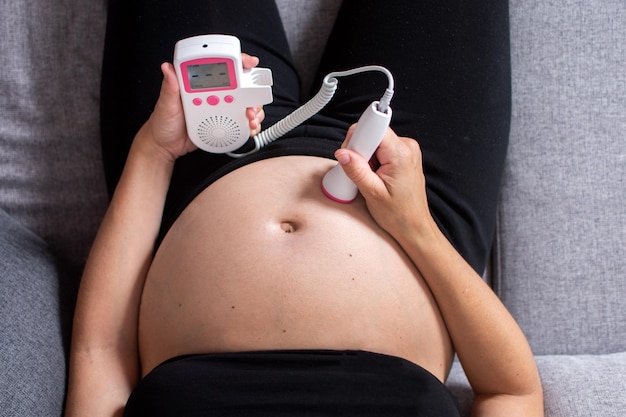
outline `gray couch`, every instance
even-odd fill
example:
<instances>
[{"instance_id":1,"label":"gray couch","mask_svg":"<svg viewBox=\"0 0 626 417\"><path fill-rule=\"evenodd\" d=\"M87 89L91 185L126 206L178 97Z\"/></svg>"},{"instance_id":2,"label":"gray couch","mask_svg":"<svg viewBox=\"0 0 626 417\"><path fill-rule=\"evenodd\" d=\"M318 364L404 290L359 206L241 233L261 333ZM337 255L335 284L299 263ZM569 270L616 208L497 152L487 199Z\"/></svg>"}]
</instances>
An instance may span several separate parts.
<instances>
[{"instance_id":1,"label":"gray couch","mask_svg":"<svg viewBox=\"0 0 626 417\"><path fill-rule=\"evenodd\" d=\"M516 317L534 348L544 385L546 415L551 417L626 416L626 61L626 2L622 0L511 0L511 18L513 81L513 112L510 150L505 172L491 274L492 286ZM79 273L106 205L98 135L99 80L105 19L105 0L0 1L0 8L0 180L0 416L59 416L62 411L71 308ZM316 58L336 9L337 1L280 0L280 6L297 62ZM471 401L471 392L460 366L455 364L448 383L466 411ZM307 67L301 64L305 81L311 78Z\"/></svg>"}]
</instances>

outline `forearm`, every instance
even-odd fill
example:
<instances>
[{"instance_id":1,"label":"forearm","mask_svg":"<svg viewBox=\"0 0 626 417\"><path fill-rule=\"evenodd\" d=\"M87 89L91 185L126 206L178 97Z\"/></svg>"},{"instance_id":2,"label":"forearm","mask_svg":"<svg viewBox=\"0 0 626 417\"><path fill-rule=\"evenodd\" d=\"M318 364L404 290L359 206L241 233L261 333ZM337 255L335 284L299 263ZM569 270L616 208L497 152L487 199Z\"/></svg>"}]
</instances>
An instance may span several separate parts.
<instances>
[{"instance_id":1,"label":"forearm","mask_svg":"<svg viewBox=\"0 0 626 417\"><path fill-rule=\"evenodd\" d=\"M452 246L440 230L431 216L426 194L426 180L423 172L422 153L416 141L409 138L400 138L389 129L376 153L379 165L375 172L364 158L352 150L345 148L340 149L334 154L350 179L355 182L366 201L369 212L378 224L395 238L421 273L434 296L458 355L476 395L473 411L475 416L505 415L510 416L543 416L541 385L533 355L526 339L518 325L494 293ZM350 140L350 131L346 140Z\"/></svg>"},{"instance_id":2,"label":"forearm","mask_svg":"<svg viewBox=\"0 0 626 417\"><path fill-rule=\"evenodd\" d=\"M541 386L533 355L524 335L513 318L495 294L463 259L440 231L432 219L420 225L414 225L397 239L419 269L437 301L457 353L476 395L474 410L475 415L490 415L494 411L502 412L506 409L509 416L521 415L526 416L543 415Z\"/></svg>"},{"instance_id":3,"label":"forearm","mask_svg":"<svg viewBox=\"0 0 626 417\"><path fill-rule=\"evenodd\" d=\"M164 202L170 180L173 163L164 158L147 138L146 129L141 129L133 144L122 176L92 248L82 279L76 308L73 333L70 372L70 386L67 415L97 415L90 407L110 406L104 415L114 415L112 410L119 409L119 402L125 401L140 373L137 355L137 330L138 308L144 281L151 261L155 241L160 225Z\"/></svg>"}]
</instances>

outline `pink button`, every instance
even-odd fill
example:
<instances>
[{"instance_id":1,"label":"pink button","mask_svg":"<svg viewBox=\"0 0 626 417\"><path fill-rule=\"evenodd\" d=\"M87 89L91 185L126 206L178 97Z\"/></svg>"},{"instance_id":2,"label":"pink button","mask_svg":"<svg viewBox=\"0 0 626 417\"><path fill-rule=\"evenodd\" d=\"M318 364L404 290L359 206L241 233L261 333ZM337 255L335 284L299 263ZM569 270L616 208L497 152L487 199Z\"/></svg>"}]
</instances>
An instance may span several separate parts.
<instances>
[{"instance_id":1,"label":"pink button","mask_svg":"<svg viewBox=\"0 0 626 417\"><path fill-rule=\"evenodd\" d=\"M193 101L192 101L195 106L200 106L202 103L202 99L198 98L194 98Z\"/></svg>"},{"instance_id":2,"label":"pink button","mask_svg":"<svg viewBox=\"0 0 626 417\"><path fill-rule=\"evenodd\" d=\"M218 104L220 100L218 96L212 95L213 96L209 96L207 99L208 104L214 106Z\"/></svg>"},{"instance_id":3,"label":"pink button","mask_svg":"<svg viewBox=\"0 0 626 417\"><path fill-rule=\"evenodd\" d=\"M224 99L226 103L232 103L234 101L234 97L230 95L226 95Z\"/></svg>"}]
</instances>

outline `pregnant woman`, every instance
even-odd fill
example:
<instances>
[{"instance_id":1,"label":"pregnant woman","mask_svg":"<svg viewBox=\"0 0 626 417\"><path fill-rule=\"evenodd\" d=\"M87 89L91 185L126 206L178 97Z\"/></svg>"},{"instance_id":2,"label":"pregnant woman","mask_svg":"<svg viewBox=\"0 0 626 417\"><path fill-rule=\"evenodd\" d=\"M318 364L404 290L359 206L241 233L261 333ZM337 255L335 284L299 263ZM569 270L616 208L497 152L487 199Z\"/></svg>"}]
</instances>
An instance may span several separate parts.
<instances>
[{"instance_id":1,"label":"pregnant woman","mask_svg":"<svg viewBox=\"0 0 626 417\"><path fill-rule=\"evenodd\" d=\"M510 104L508 34L508 5L502 1L486 1L469 6L464 2L414 2L344 1L320 64L318 81L328 72L372 64L387 66L396 79L392 123L371 163L341 145L351 141L352 125L367 106L385 90L387 79L376 73L341 79L338 94L322 112L259 152L237 159L196 150L187 135L175 72L171 62L175 41L203 33L233 34L241 39L245 69L261 64L274 72L273 104L247 109L251 135L283 118L300 105L300 86L274 1L219 1L111 0L103 76L102 117L105 164L113 196L85 269L76 312L72 348L67 416L347 415L459 416L458 405L444 384L456 351L475 393L474 415L542 416L541 386L531 351L519 327L481 277L491 243L499 183L506 150ZM320 181L338 161L361 192L350 205L332 201L323 194Z\"/></svg>"}]
</instances>

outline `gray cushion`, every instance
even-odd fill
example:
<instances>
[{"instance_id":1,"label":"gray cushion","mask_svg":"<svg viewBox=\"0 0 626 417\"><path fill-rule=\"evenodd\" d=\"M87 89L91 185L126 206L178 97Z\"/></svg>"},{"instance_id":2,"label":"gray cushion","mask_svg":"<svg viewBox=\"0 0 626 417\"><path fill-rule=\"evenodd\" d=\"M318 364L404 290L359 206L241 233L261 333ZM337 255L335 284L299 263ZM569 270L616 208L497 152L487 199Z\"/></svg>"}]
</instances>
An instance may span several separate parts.
<instances>
[{"instance_id":1,"label":"gray cushion","mask_svg":"<svg viewBox=\"0 0 626 417\"><path fill-rule=\"evenodd\" d=\"M626 415L626 363L626 353L602 355L548 356L538 356L537 360L543 383L546 416L551 417L597 416L606 417L622 417Z\"/></svg>"},{"instance_id":2,"label":"gray cushion","mask_svg":"<svg viewBox=\"0 0 626 417\"><path fill-rule=\"evenodd\" d=\"M513 0L511 4L513 87L513 113L510 152L505 173L499 222L499 267L496 271L496 289L526 333L537 354L608 353L626 350L626 185L626 2L619 0L592 2L581 0L563 0L548 2L537 0Z\"/></svg>"},{"instance_id":3,"label":"gray cushion","mask_svg":"<svg viewBox=\"0 0 626 417\"><path fill-rule=\"evenodd\" d=\"M67 344L70 321L70 310L60 308L60 301L71 297L72 287L59 285L59 265L43 241L10 217L0 209L0 323L0 413L4 416L60 416L63 405L66 369L64 352Z\"/></svg>"},{"instance_id":4,"label":"gray cushion","mask_svg":"<svg viewBox=\"0 0 626 417\"><path fill-rule=\"evenodd\" d=\"M62 1L50 0L26 1L0 1L0 54L3 64L0 79L0 197L0 207L47 240L55 251L79 264L85 257L106 204L106 198L99 144L99 92L101 60L105 20L104 0L91 1L77 0Z\"/></svg>"},{"instance_id":5,"label":"gray cushion","mask_svg":"<svg viewBox=\"0 0 626 417\"><path fill-rule=\"evenodd\" d=\"M623 417L626 413L626 353L602 355L566 355L540 356L536 358L542 381L544 392L544 406L546 417L587 417L591 416L606 417ZM466 377L459 363L455 362L446 385L458 399L461 406L463 416L469 416L473 395Z\"/></svg>"}]
</instances>

